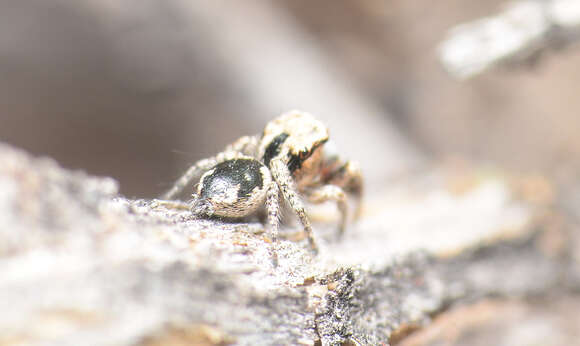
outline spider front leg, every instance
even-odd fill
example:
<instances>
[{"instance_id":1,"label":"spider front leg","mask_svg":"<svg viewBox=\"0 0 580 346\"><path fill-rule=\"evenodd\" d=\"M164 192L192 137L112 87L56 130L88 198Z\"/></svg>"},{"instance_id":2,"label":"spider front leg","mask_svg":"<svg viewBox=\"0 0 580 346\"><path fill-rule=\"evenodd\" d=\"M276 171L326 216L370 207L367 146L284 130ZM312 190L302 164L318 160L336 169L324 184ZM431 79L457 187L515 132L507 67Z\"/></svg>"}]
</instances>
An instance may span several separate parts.
<instances>
[{"instance_id":1,"label":"spider front leg","mask_svg":"<svg viewBox=\"0 0 580 346\"><path fill-rule=\"evenodd\" d=\"M326 185L315 189L309 192L309 201L313 203L321 203L327 201L335 201L341 215L341 218L339 226L339 232L338 236L342 237L345 231L347 220L348 208L346 195L342 188L334 185Z\"/></svg>"},{"instance_id":2,"label":"spider front leg","mask_svg":"<svg viewBox=\"0 0 580 346\"><path fill-rule=\"evenodd\" d=\"M284 162L279 159L275 159L270 162L270 170L274 179L280 188L283 196L287 201L298 217L308 238L309 244L313 252L318 253L318 247L314 238L313 231L309 220L307 216L302 202L294 185L290 171Z\"/></svg>"}]
</instances>

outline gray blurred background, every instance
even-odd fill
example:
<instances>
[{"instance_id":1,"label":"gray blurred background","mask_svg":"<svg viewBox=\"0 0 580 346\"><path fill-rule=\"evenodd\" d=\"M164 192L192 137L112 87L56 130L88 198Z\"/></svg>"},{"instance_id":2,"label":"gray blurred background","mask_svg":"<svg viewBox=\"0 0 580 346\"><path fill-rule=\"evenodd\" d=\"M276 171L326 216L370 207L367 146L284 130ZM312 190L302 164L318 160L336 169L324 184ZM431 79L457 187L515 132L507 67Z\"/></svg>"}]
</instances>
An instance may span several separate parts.
<instances>
[{"instance_id":1,"label":"gray blurred background","mask_svg":"<svg viewBox=\"0 0 580 346\"><path fill-rule=\"evenodd\" d=\"M328 124L331 134L346 156L359 160L372 185L412 167L419 161L453 156L491 163L515 170L546 174L565 184L576 177L580 164L580 96L580 49L569 49L544 57L532 67L506 70L496 69L466 82L452 80L438 63L436 48L452 26L497 12L503 1L443 0L434 5L425 1L252 1L242 2L167 0L92 0L5 0L0 2L0 140L38 154L52 156L64 166L119 179L122 193L132 197L149 197L162 192L190 163L214 153L241 135L259 133L266 122L280 113L295 108L312 112Z\"/></svg>"}]
</instances>

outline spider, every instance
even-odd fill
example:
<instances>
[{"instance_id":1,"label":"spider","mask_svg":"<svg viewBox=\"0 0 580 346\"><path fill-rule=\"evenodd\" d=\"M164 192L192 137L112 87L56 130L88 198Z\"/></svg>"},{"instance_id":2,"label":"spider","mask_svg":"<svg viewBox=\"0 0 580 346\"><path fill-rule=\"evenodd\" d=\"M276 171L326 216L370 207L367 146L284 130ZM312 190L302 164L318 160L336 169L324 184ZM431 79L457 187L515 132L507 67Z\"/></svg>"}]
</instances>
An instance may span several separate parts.
<instances>
[{"instance_id":1,"label":"spider","mask_svg":"<svg viewBox=\"0 0 580 346\"><path fill-rule=\"evenodd\" d=\"M192 213L199 216L242 217L252 214L265 204L268 216L268 232L273 242L276 243L279 223L279 201L282 196L298 217L308 238L311 249L316 253L318 249L300 194L313 203L320 203L331 200L336 202L341 215L339 227L339 237L344 233L347 220L347 198L349 194L357 199L356 217L359 213L362 190L362 175L356 163L341 160L329 139L328 130L323 124L308 113L297 111L292 111L275 118L266 125L261 136L244 136L226 147L225 150L212 157L198 161L187 170L161 198L165 200L173 199L198 176L205 171L199 182L197 191L190 205Z\"/></svg>"}]
</instances>

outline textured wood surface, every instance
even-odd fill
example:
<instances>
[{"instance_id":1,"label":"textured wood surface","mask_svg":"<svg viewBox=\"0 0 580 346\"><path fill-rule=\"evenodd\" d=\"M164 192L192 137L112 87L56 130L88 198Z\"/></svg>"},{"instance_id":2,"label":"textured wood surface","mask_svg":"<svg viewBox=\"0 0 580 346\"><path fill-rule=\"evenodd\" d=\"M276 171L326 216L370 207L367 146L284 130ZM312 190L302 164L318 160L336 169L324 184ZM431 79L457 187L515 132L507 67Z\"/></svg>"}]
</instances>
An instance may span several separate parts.
<instances>
[{"instance_id":1,"label":"textured wood surface","mask_svg":"<svg viewBox=\"0 0 580 346\"><path fill-rule=\"evenodd\" d=\"M516 311L501 317L508 331L531 299L537 305L555 295L563 299L580 288L580 273L577 256L578 240L554 206L555 196L548 183L540 178L514 177L487 170L433 168L380 188L381 192L366 200L364 215L341 240L335 239L334 208L310 209L322 252L313 258L304 239L289 219L278 252L279 266L272 265L269 242L259 222L237 223L195 219L186 211L166 209L154 200L131 200L117 195L115 181L64 170L50 159L38 159L2 144L0 151L0 345L204 345L349 344L372 345L380 344L429 345L448 335L443 327L437 335L429 326L442 326L463 311L468 316L479 309L489 314L476 314L481 320L463 320L463 326L492 326L494 311ZM554 323L543 329L530 329L539 338L555 330L570 338L571 331ZM512 305L500 306L508 298Z\"/></svg>"}]
</instances>

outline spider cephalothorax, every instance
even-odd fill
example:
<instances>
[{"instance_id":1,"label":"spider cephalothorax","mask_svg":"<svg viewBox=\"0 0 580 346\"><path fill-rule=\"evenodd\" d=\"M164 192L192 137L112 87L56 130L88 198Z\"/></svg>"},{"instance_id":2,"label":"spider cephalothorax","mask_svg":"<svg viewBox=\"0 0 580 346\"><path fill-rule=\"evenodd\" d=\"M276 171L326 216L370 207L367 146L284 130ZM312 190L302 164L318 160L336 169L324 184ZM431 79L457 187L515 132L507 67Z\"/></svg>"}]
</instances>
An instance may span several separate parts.
<instances>
[{"instance_id":1,"label":"spider cephalothorax","mask_svg":"<svg viewBox=\"0 0 580 346\"><path fill-rule=\"evenodd\" d=\"M297 112L291 112L283 115L268 123L264 129L258 150L258 155L269 168L278 166L278 170L282 169L287 170L293 177L299 187L306 185L311 182L318 173L321 163L321 147L328 141L329 137L327 128L319 121L307 113ZM285 165L285 169L280 167Z\"/></svg>"},{"instance_id":2,"label":"spider cephalothorax","mask_svg":"<svg viewBox=\"0 0 580 346\"><path fill-rule=\"evenodd\" d=\"M327 128L310 114L298 111L292 111L282 115L267 124L261 136L244 136L225 148L225 150L213 157L199 161L186 172L162 198L173 199L194 179L201 173L205 171L200 181L197 193L194 197L191 208L193 213L199 215L213 215L225 217L241 217L249 215L265 204L268 214L269 234L275 242L277 235L279 212L279 200L282 196L295 212L303 226L313 250L317 249L309 219L306 215L300 194L314 204L332 200L336 202L341 213L340 234L344 231L347 215L347 194L354 196L359 203L362 192L362 178L358 166L352 162L342 160L331 145L325 150L329 137Z\"/></svg>"}]
</instances>

